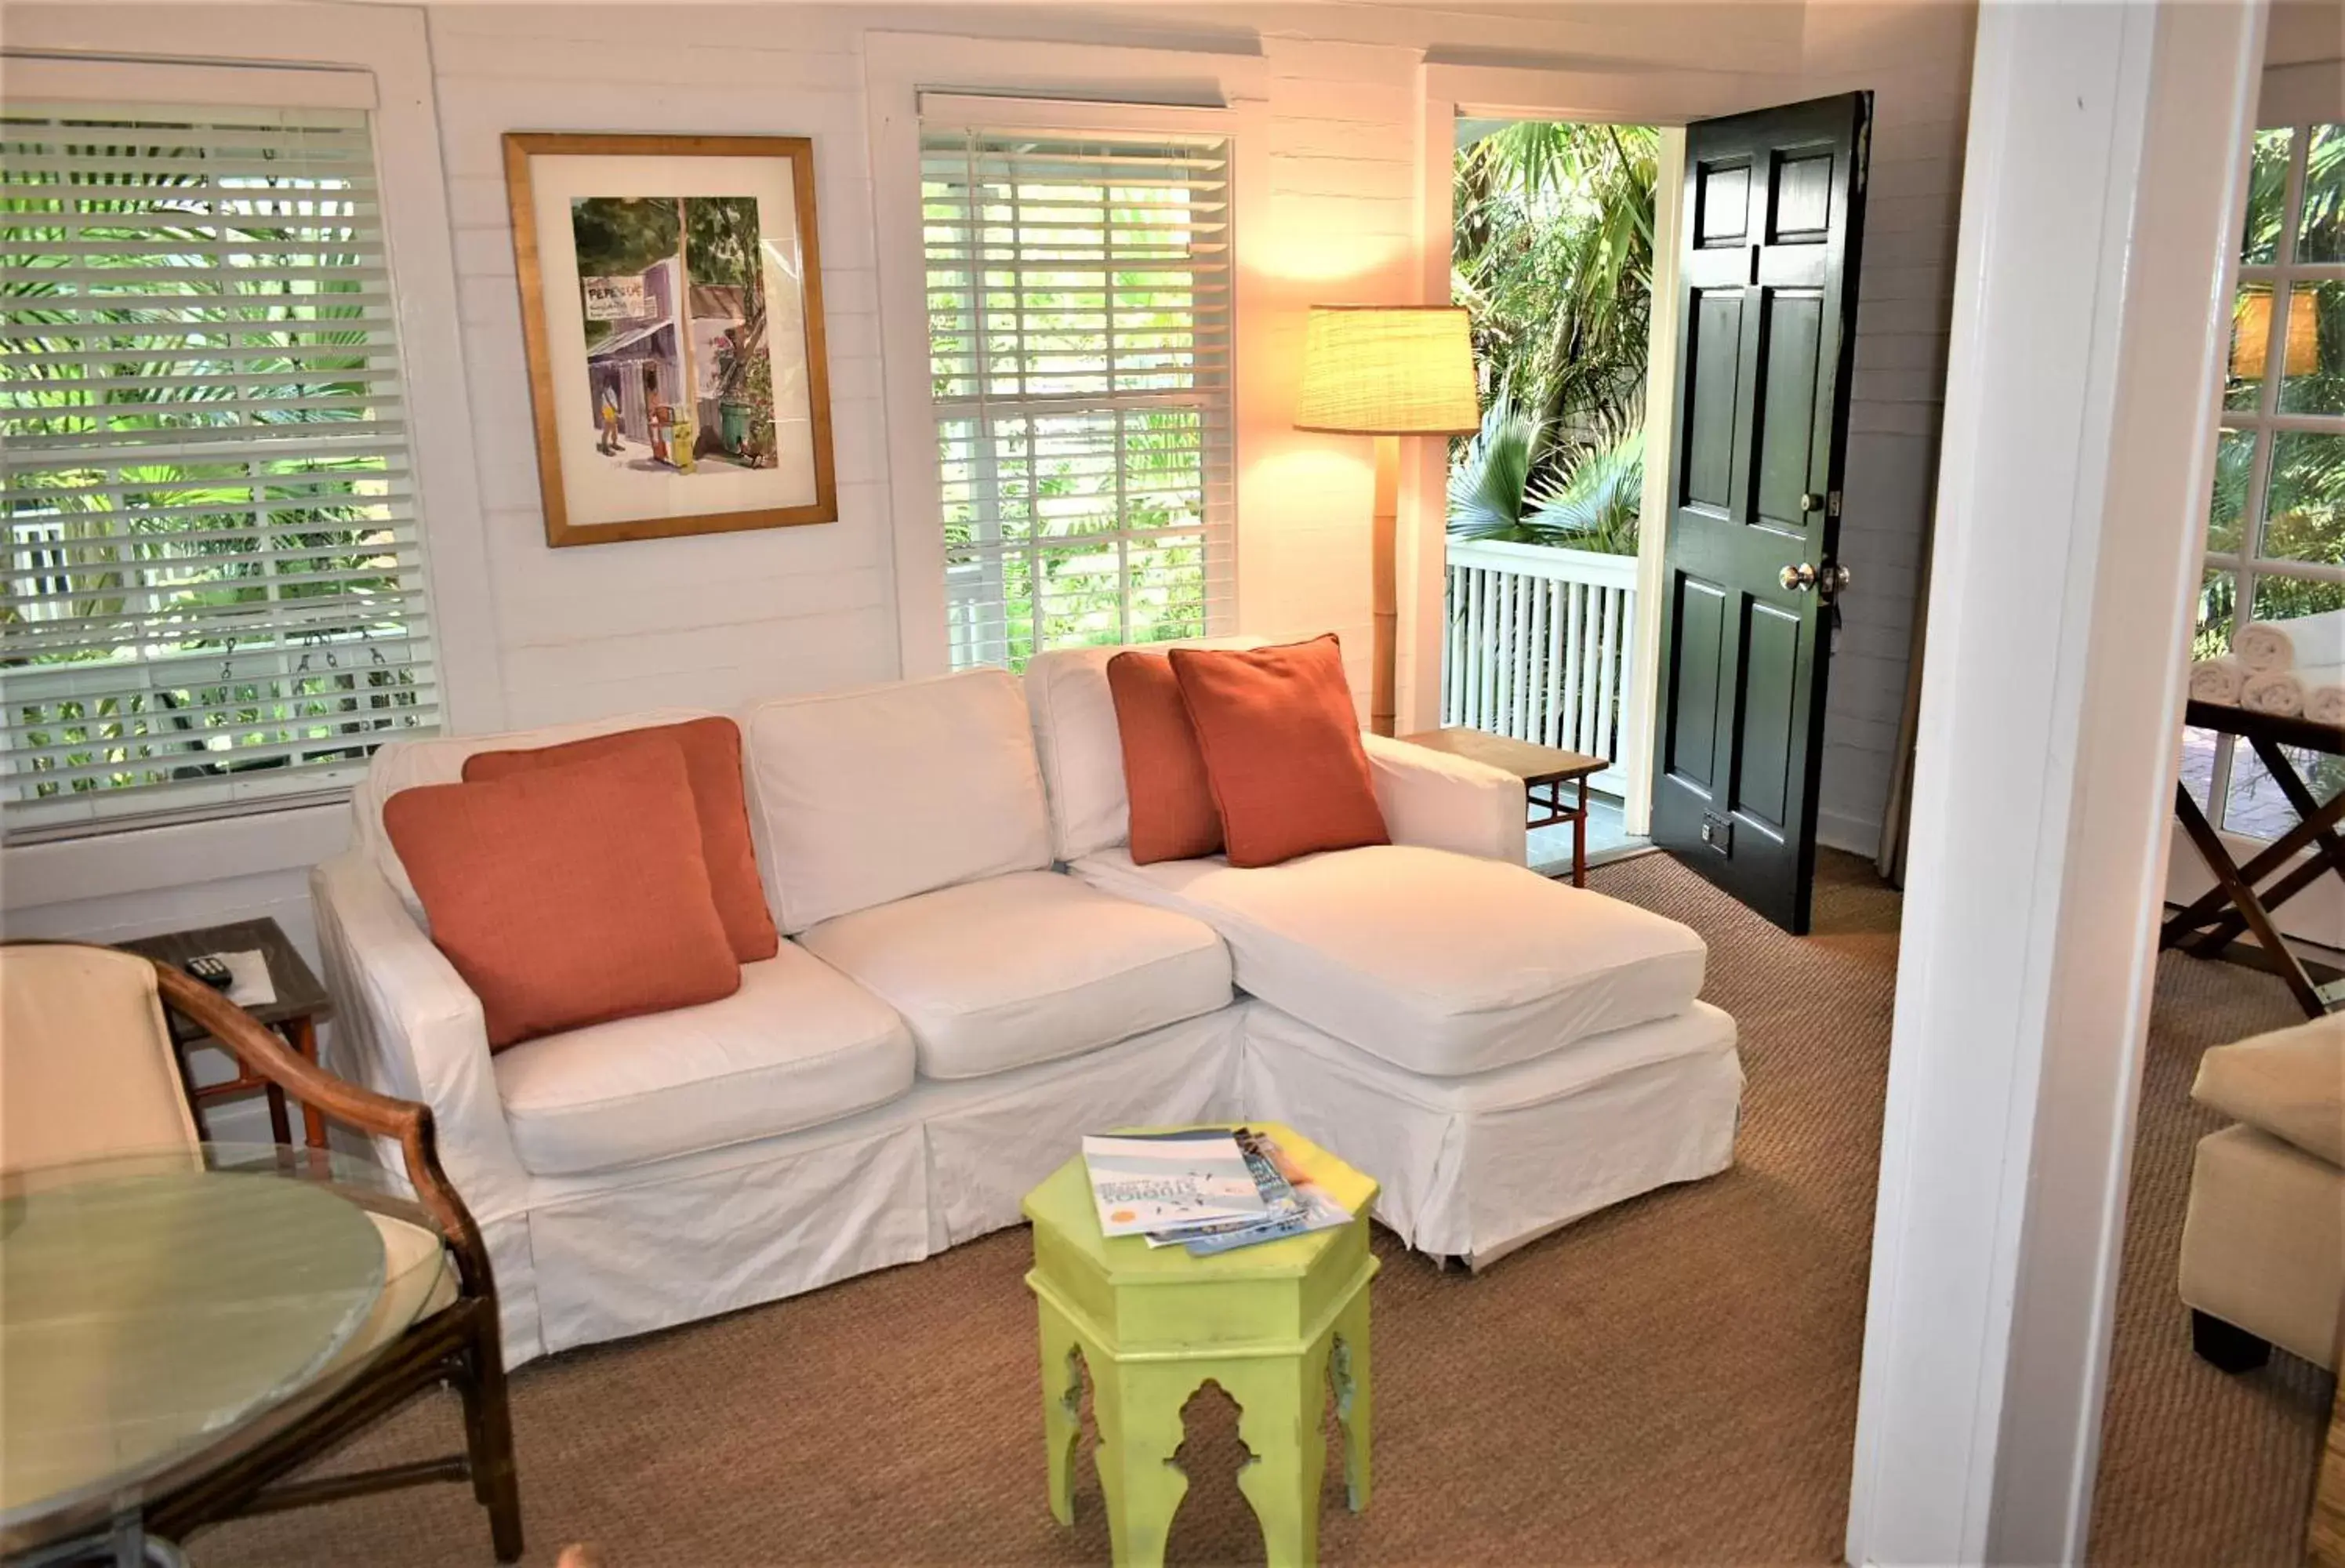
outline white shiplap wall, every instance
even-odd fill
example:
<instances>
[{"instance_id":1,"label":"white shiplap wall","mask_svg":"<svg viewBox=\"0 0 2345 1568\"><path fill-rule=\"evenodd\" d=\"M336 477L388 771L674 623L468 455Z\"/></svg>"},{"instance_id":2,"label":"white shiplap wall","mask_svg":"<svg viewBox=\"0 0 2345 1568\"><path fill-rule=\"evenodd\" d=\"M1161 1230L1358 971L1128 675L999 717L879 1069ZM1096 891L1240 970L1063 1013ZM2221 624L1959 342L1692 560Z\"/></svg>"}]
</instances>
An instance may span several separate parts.
<instances>
[{"instance_id":1,"label":"white shiplap wall","mask_svg":"<svg viewBox=\"0 0 2345 1568\"><path fill-rule=\"evenodd\" d=\"M1879 4L1820 0L1807 13L1803 82L1815 95L1870 87L1874 105L1840 560L1852 570L1853 589L1842 600L1843 626L1830 677L1818 834L1823 842L1871 856L1876 849L1897 755L1898 731L1907 687L1909 650L1934 495L1948 338L1974 13L1965 7L1924 3Z\"/></svg>"},{"instance_id":2,"label":"white shiplap wall","mask_svg":"<svg viewBox=\"0 0 2345 1568\"><path fill-rule=\"evenodd\" d=\"M1258 286L1239 352L1258 414L1244 428L1239 596L1244 629L1275 638L1337 630L1365 687L1368 443L1286 429L1307 304L1410 300L1418 273L1416 66L1426 50L1507 64L1618 70L1663 88L1680 72L1763 74L1788 98L1868 85L1881 92L1860 340L1846 558L1858 575L1832 696L1824 791L1827 838L1868 849L1889 773L1937 415L1971 11L1954 0L1853 5L1564 4L1531 8L1463 1L1436 8L1395 5L662 7L648 35L640 6L435 5L427 9L475 440L472 453L423 455L475 462L484 502L497 679L509 723L532 725L674 703L733 708L762 695L891 678L898 658L863 56L867 33L911 31L1236 51L1263 60L1272 196L1265 217L1242 237L1240 262ZM499 137L508 129L800 134L815 138L842 519L836 525L560 551L543 545ZM0 907L8 933L110 939L189 924L273 913L308 946L306 885L298 868L255 868L249 836L218 834L214 854L183 844L157 885L78 885L68 846L0 858ZM321 856L340 842L330 822L301 836ZM137 54L141 40L128 29L108 47Z\"/></svg>"}]
</instances>

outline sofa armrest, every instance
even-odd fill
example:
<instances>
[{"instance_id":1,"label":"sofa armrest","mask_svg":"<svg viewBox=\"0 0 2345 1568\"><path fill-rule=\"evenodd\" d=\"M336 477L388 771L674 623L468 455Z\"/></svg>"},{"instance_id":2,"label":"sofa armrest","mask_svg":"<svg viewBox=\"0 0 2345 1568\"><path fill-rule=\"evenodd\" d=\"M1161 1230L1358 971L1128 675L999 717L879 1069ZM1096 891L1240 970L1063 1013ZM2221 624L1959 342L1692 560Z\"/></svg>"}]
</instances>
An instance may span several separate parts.
<instances>
[{"instance_id":1,"label":"sofa armrest","mask_svg":"<svg viewBox=\"0 0 2345 1568\"><path fill-rule=\"evenodd\" d=\"M2345 1014L2334 1014L2298 1026L2273 1031L2204 1052L2191 1093L2200 1104L2279 1138L2333 1166L2345 1166Z\"/></svg>"},{"instance_id":2,"label":"sofa armrest","mask_svg":"<svg viewBox=\"0 0 2345 1568\"><path fill-rule=\"evenodd\" d=\"M1393 843L1445 849L1521 865L1528 860L1526 787L1516 776L1480 763L1378 735L1363 733L1377 800Z\"/></svg>"},{"instance_id":3,"label":"sofa armrest","mask_svg":"<svg viewBox=\"0 0 2345 1568\"><path fill-rule=\"evenodd\" d=\"M474 1218L483 1224L525 1207L528 1178L513 1148L492 1067L482 1004L415 920L388 880L363 855L353 852L320 865L311 873L311 892L326 980L335 1003L335 1055L350 1075L379 1093L423 1102L432 1109L441 1162Z\"/></svg>"}]
</instances>

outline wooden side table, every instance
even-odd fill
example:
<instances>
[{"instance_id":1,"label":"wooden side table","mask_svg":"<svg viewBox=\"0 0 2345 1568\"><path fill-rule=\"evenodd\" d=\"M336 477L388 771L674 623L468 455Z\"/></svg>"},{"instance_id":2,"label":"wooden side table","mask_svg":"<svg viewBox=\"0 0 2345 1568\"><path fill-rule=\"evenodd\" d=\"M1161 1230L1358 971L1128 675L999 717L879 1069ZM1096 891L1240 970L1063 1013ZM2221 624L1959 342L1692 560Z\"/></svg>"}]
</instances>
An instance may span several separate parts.
<instances>
[{"instance_id":1,"label":"wooden side table","mask_svg":"<svg viewBox=\"0 0 2345 1568\"><path fill-rule=\"evenodd\" d=\"M1406 743L1477 762L1513 774L1524 782L1528 807L1546 814L1532 814L1525 826L1535 828L1568 823L1573 825L1572 885L1585 886L1588 778L1610 765L1608 759L1464 727L1449 727L1400 737ZM1566 784L1577 784L1577 801L1568 803L1562 794Z\"/></svg>"},{"instance_id":2,"label":"wooden side table","mask_svg":"<svg viewBox=\"0 0 2345 1568\"><path fill-rule=\"evenodd\" d=\"M331 1015L330 995L272 917L262 919L170 933L117 944L121 948L178 968L201 955L258 949L263 954L276 995L274 1001L245 1009L281 1035L292 1049L314 1064L317 1060L316 1025ZM281 1146L292 1142L285 1090L269 1080L241 1072L231 1081L198 1087L189 1080L187 1092L198 1120L199 1135L208 1138L203 1108L207 1103L259 1090L267 1094L273 1139ZM178 1014L167 1014L175 1045L181 1054L183 1076L188 1050L211 1042L210 1037ZM305 1143L315 1150L328 1148L324 1120L315 1109L303 1106Z\"/></svg>"}]
</instances>

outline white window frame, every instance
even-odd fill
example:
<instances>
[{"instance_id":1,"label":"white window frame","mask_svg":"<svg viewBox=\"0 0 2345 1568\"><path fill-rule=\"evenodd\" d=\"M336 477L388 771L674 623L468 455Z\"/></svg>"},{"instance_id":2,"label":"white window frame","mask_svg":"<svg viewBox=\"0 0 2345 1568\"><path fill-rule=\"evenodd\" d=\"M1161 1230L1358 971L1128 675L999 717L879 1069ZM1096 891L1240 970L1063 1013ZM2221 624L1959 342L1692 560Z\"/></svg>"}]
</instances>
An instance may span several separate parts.
<instances>
[{"instance_id":1,"label":"white window frame","mask_svg":"<svg viewBox=\"0 0 2345 1568\"><path fill-rule=\"evenodd\" d=\"M1231 142L1230 199L1235 233L1262 232L1252 221L1266 195L1266 66L1259 56L875 32L865 35L866 96L876 215L890 491L892 594L898 620L898 673L912 679L950 670L940 488L929 382L927 269L921 216L920 142L923 94L933 126L940 106L983 114L990 101L1011 100L987 127L1150 135L1213 134ZM1287 378L1243 373L1233 379L1233 470L1237 482L1227 619L1242 627L1248 433L1280 417L1273 404ZM1233 258L1233 362L1242 365L1264 347L1252 299L1260 277L1241 254Z\"/></svg>"},{"instance_id":2,"label":"white window frame","mask_svg":"<svg viewBox=\"0 0 2345 1568\"><path fill-rule=\"evenodd\" d=\"M2217 551L2210 542L2202 556L2202 575L2223 572L2233 578L2232 634L2251 621L2259 577L2345 586L2345 565L2264 556L2259 546L2267 517L2274 453L2279 436L2297 431L2345 436L2345 414L2282 413L2279 401L2285 383L2286 333L2299 284L2345 283L2345 261L2301 263L2293 255L2303 214L2305 176L2311 132L2317 125L2345 125L2345 105L2332 103L2324 109L2309 94L2276 95L2267 90L2258 132L2287 129L2293 132L2282 194L2279 246L2271 262L2238 262L2233 293L2254 284L2269 291L2265 371L2253 409L2226 409L2219 382L2213 401L2217 440L2235 431L2254 441L2237 551ZM2217 736L2205 813L2218 833L2226 828L2239 745L2236 735ZM2240 244L2244 244L2245 204L2240 213Z\"/></svg>"},{"instance_id":3,"label":"white window frame","mask_svg":"<svg viewBox=\"0 0 2345 1568\"><path fill-rule=\"evenodd\" d=\"M20 74L39 68L45 96L104 95L122 101L256 102L251 71L261 67L281 93L344 71L372 79L378 169L401 350L411 404L411 437L426 554L446 732L472 733L503 727L505 706L473 435L426 16L419 10L368 6L147 5L11 7L0 63L0 91L17 96ZM262 804L235 816L169 827L122 823L85 837L0 849L0 875L9 916L41 904L136 892L310 865L336 852L348 839L346 804ZM66 72L100 86L59 94Z\"/></svg>"}]
</instances>

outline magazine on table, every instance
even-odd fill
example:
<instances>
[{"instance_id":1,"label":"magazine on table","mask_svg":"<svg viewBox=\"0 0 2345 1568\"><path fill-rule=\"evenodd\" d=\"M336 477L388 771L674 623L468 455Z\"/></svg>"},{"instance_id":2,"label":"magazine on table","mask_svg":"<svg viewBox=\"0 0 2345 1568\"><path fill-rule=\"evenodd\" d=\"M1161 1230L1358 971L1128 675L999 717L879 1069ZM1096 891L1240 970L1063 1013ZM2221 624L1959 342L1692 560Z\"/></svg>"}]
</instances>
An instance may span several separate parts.
<instances>
[{"instance_id":1,"label":"magazine on table","mask_svg":"<svg viewBox=\"0 0 2345 1568\"><path fill-rule=\"evenodd\" d=\"M1105 1236L1141 1234L1152 1248L1179 1245L1202 1257L1345 1224L1353 1214L1332 1199L1264 1132L1241 1128L1083 1138L1083 1150Z\"/></svg>"},{"instance_id":2,"label":"magazine on table","mask_svg":"<svg viewBox=\"0 0 2345 1568\"><path fill-rule=\"evenodd\" d=\"M1082 1150L1103 1235L1110 1237L1139 1234L1217 1221L1261 1219L1268 1209L1236 1138L1224 1128L1193 1132L1083 1137Z\"/></svg>"}]
</instances>

